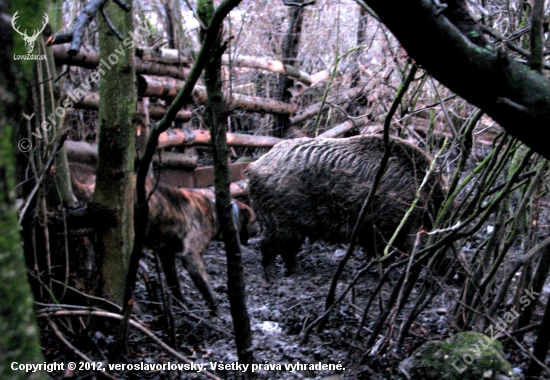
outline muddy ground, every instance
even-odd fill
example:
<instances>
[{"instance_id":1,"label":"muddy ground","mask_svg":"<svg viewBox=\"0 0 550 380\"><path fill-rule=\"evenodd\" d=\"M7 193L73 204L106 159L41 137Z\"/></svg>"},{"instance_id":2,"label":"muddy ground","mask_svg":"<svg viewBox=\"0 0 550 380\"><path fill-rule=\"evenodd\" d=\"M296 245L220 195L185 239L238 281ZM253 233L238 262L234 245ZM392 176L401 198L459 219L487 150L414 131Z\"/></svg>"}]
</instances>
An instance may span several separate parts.
<instances>
[{"instance_id":1,"label":"muddy ground","mask_svg":"<svg viewBox=\"0 0 550 380\"><path fill-rule=\"evenodd\" d=\"M279 279L268 284L264 279L259 250L259 238L253 238L248 247L242 247L248 305L253 333L255 363L272 365L272 370L262 370L255 373L257 379L401 379L397 365L401 359L427 340L445 338L453 333L447 323L446 316L449 312L450 294L440 294L417 320L422 325L414 325L401 353L396 352L383 336L372 350L365 351L368 326L377 316L378 304L374 304L359 337L353 338L359 328L367 298L378 282L379 274L374 269L364 277L355 288L354 296L350 293L342 304L337 307L324 331L319 333L314 330L303 345L298 344L306 325L317 318L324 309L325 298L335 269L346 248L344 245L330 245L323 243L305 244L299 256L301 269L297 274L287 277L279 261ZM227 296L225 251L222 242L214 241L204 256L207 271L221 305L221 317L211 316L198 292L191 282L185 270L179 266L180 280L187 302L174 305L177 338L175 346L176 350L197 364L203 364L211 371L210 362L229 364L238 362L233 336ZM160 293L154 255L148 251L142 261L137 288L138 311L134 317L165 341L169 342L163 308L154 298ZM182 363L139 332L131 329L127 353L118 363ZM104 361L113 344L113 336L88 329L87 337L72 336L67 329L66 334L73 344L95 361ZM190 371L113 371L116 378L133 379L204 379L205 375ZM60 342L43 323L42 335L47 361L82 361L71 350ZM348 265L338 290L343 290L355 271L367 262L359 249ZM339 364L346 370L285 370L284 364ZM74 378L83 379L102 378L101 374L91 371L53 373L54 378ZM212 370L215 375L225 379L239 379L239 371ZM510 355L510 360L524 367L525 358ZM392 326L397 328L406 314L395 317ZM389 285L382 294L386 300ZM351 346L354 351L348 356ZM275 370L278 364L282 370Z\"/></svg>"}]
</instances>

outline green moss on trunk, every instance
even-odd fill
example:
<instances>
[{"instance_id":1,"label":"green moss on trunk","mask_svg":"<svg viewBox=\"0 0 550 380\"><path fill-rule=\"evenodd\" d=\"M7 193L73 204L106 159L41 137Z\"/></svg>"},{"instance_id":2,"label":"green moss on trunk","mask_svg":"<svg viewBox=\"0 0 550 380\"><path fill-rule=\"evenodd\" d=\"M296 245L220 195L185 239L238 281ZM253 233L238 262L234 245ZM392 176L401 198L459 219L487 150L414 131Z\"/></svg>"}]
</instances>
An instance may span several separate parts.
<instances>
[{"instance_id":1,"label":"green moss on trunk","mask_svg":"<svg viewBox=\"0 0 550 380\"><path fill-rule=\"evenodd\" d=\"M100 257L99 265L101 276L101 291L109 300L121 304L124 296L127 267L132 250L134 234L133 219L133 179L135 148L135 129L134 124L136 108L135 74L133 41L130 34L133 30L132 12L123 12L116 4L108 3L105 10L116 29L126 40L119 41L100 15L99 19L100 59L104 62L98 71L101 76L99 90L100 100L97 180L93 201L113 211L113 220L105 224L105 228L98 230L98 253Z\"/></svg>"},{"instance_id":2,"label":"green moss on trunk","mask_svg":"<svg viewBox=\"0 0 550 380\"><path fill-rule=\"evenodd\" d=\"M26 273L17 219L17 210L14 203L14 168L15 160L14 153L15 145L12 136L21 105L25 98L17 95L27 93L27 88L21 84L28 83L32 77L32 67L23 66L18 62L16 69L21 78L17 87L13 69L14 63L12 55L14 44L21 45L20 38L14 39L9 16L4 13L7 11L5 2L0 0L0 46L0 92L3 98L0 104L0 232L0 303L0 379L42 379L47 378L42 371L31 374L21 371L12 371L12 362L25 363L43 363L33 305L33 301ZM24 8L28 17L26 23L40 18L43 10L43 1L33 1L29 8ZM20 7L28 2L22 1Z\"/></svg>"}]
</instances>

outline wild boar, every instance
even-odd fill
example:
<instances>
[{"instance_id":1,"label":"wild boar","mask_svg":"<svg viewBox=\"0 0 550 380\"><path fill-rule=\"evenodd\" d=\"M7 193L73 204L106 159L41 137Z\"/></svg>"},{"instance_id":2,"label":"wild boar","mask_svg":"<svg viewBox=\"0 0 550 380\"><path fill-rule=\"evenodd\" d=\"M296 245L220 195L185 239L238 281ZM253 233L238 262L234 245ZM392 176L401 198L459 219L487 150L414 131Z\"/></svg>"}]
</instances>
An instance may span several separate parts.
<instances>
[{"instance_id":1,"label":"wild boar","mask_svg":"<svg viewBox=\"0 0 550 380\"><path fill-rule=\"evenodd\" d=\"M202 257L210 242L219 235L219 227L214 200L202 194L189 190L159 184L149 200L149 218L146 233L145 242L146 246L158 252L161 260L167 281L173 293L178 299L183 300L176 270L176 256L180 259L198 289L212 311L216 310L218 304L206 273ZM234 215L242 245L246 245L249 236L253 236L257 231L255 212L247 205L237 200L232 199ZM71 164L73 192L78 199L86 203L91 201L95 186L95 175L84 174L78 165ZM147 194L153 189L154 185L153 181L147 179L146 186Z\"/></svg>"},{"instance_id":2,"label":"wild boar","mask_svg":"<svg viewBox=\"0 0 550 380\"><path fill-rule=\"evenodd\" d=\"M342 139L322 139L300 138L281 142L248 167L249 189L252 205L263 230L261 244L262 262L268 281L275 276L275 258L279 253L285 262L288 273L292 273L296 266L296 255L307 236L312 241L319 239L331 242L348 242L362 206L373 184L385 147L381 136L362 136ZM430 165L430 158L420 149L401 139L393 138L391 156L357 240L369 256L380 255L412 203ZM393 248L403 252L410 250L416 234L422 226L428 230L432 224L430 216L437 212L445 196L443 180L433 174L420 192L416 206L393 244Z\"/></svg>"}]
</instances>

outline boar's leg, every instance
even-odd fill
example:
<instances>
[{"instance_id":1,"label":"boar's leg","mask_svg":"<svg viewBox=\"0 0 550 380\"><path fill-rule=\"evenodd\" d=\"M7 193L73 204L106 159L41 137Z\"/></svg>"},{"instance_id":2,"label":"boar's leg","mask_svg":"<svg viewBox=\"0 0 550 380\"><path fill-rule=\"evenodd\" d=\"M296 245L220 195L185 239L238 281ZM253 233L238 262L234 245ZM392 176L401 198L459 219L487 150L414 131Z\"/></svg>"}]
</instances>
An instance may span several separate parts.
<instances>
[{"instance_id":1,"label":"boar's leg","mask_svg":"<svg viewBox=\"0 0 550 380\"><path fill-rule=\"evenodd\" d=\"M301 239L296 241L288 242L287 243L281 252L281 255L285 263L286 271L286 275L290 275L295 273L298 266L298 262L296 257L305 239Z\"/></svg>"},{"instance_id":2,"label":"boar's leg","mask_svg":"<svg viewBox=\"0 0 550 380\"><path fill-rule=\"evenodd\" d=\"M186 248L180 258L184 267L186 268L193 282L202 295L211 311L216 314L218 302L217 302L207 276L201 256L204 249L199 251L191 251Z\"/></svg>"},{"instance_id":3,"label":"boar's leg","mask_svg":"<svg viewBox=\"0 0 550 380\"><path fill-rule=\"evenodd\" d=\"M255 214L251 207L233 198L232 203L234 208L236 207L238 211L238 219L237 228L239 232L239 237L241 245L247 246L249 238L257 235L258 231L258 227Z\"/></svg>"},{"instance_id":4,"label":"boar's leg","mask_svg":"<svg viewBox=\"0 0 550 380\"><path fill-rule=\"evenodd\" d=\"M167 283L172 293L175 297L181 301L183 301L183 294L182 294L176 269L175 253L160 252L159 256L162 264Z\"/></svg>"},{"instance_id":5,"label":"boar's leg","mask_svg":"<svg viewBox=\"0 0 550 380\"><path fill-rule=\"evenodd\" d=\"M287 274L291 274L295 272L297 267L297 263L296 256L306 238L302 236L294 235L290 237L287 235L284 237L270 236L266 234L261 242L262 262L264 269L266 280L271 282L276 276L276 260L277 254L280 254L285 262Z\"/></svg>"}]
</instances>

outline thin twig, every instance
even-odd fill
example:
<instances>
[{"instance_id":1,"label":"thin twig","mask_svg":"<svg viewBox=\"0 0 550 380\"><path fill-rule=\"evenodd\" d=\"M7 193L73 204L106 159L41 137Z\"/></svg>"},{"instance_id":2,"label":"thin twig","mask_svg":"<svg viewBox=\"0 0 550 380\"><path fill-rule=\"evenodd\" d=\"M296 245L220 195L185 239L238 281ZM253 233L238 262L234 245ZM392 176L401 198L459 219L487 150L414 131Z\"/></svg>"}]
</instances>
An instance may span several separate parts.
<instances>
[{"instance_id":1,"label":"thin twig","mask_svg":"<svg viewBox=\"0 0 550 380\"><path fill-rule=\"evenodd\" d=\"M64 344L70 349L78 356L85 361L89 363L96 363L89 358L83 353L75 347L67 340L54 322L47 316L47 321L50 326L55 334L59 339ZM118 378L101 370L97 370L93 371L109 379L114 380L118 380ZM89 367L92 368L94 367Z\"/></svg>"},{"instance_id":2,"label":"thin twig","mask_svg":"<svg viewBox=\"0 0 550 380\"><path fill-rule=\"evenodd\" d=\"M360 230L364 220L373 203L375 194L382 177L384 173L391 154L391 146L389 138L389 129L392 118L396 111L399 104L410 84L413 80L418 68L415 64L412 64L410 71L396 95L389 111L386 117L384 125L384 140L385 150L371 188L363 204L353 229L348 249L345 256L341 260L337 269L334 274L330 289L325 302L327 310L332 304L335 297L336 287L340 276L347 262L351 256L356 246ZM318 330L322 330L326 321L326 317L320 324Z\"/></svg>"},{"instance_id":3,"label":"thin twig","mask_svg":"<svg viewBox=\"0 0 550 380\"><path fill-rule=\"evenodd\" d=\"M116 319L120 320L124 319L122 315L103 311L64 310L62 311L50 312L37 314L37 317L41 318L69 316L91 316ZM178 359L188 364L193 364L193 362L173 349L156 336L151 330L134 320L129 318L129 324L150 338L164 350ZM221 379L205 369L201 372L208 377L215 380L221 380Z\"/></svg>"},{"instance_id":4,"label":"thin twig","mask_svg":"<svg viewBox=\"0 0 550 380\"><path fill-rule=\"evenodd\" d=\"M437 282L441 289L443 289L447 295L451 297L452 299L463 307L480 316L490 321L492 326L495 326L500 322L494 319L486 313L484 313L470 306L457 297L456 297L454 293L446 289L436 276L432 276L432 279ZM522 352L528 356L538 364L546 371L550 374L550 369L546 365L536 358L532 352L528 349L522 346L512 335L514 332L511 333L503 329L496 329L503 334L499 336L490 337L492 338L501 339L505 336L511 340Z\"/></svg>"},{"instance_id":5,"label":"thin twig","mask_svg":"<svg viewBox=\"0 0 550 380\"><path fill-rule=\"evenodd\" d=\"M60 137L41 174L26 200L24 205L21 209L19 216L19 225L21 225L24 218L25 218L28 208L32 202L46 175L49 171L54 162L56 156L59 151L62 147L67 137L67 131L64 131Z\"/></svg>"},{"instance_id":6,"label":"thin twig","mask_svg":"<svg viewBox=\"0 0 550 380\"><path fill-rule=\"evenodd\" d=\"M303 330L302 335L299 342L299 345L303 345L306 341L311 330L320 323L327 318L332 311L344 298L347 294L361 277L364 274L375 264L375 260L371 260L367 265L356 273L348 285L344 290L338 297L322 314Z\"/></svg>"},{"instance_id":7,"label":"thin twig","mask_svg":"<svg viewBox=\"0 0 550 380\"><path fill-rule=\"evenodd\" d=\"M119 305L104 298L99 297L90 295L75 288L71 286L67 286L67 288L78 294L90 299L93 300L102 302L120 311L122 311L122 309ZM60 281L52 278L52 282L57 283L63 286L63 282Z\"/></svg>"},{"instance_id":8,"label":"thin twig","mask_svg":"<svg viewBox=\"0 0 550 380\"><path fill-rule=\"evenodd\" d=\"M144 245L144 238L148 220L148 207L145 183L153 155L157 149L159 136L171 125L180 109L190 101L193 89L201 74L209 58L210 50L218 36L218 32L225 18L233 8L237 6L242 0L223 0L215 10L213 14L199 53L184 85L171 104L161 121L151 127L145 150L138 165L136 179L136 197L134 222L135 236L134 244L127 273L124 300L125 308L133 296L140 256Z\"/></svg>"}]
</instances>

